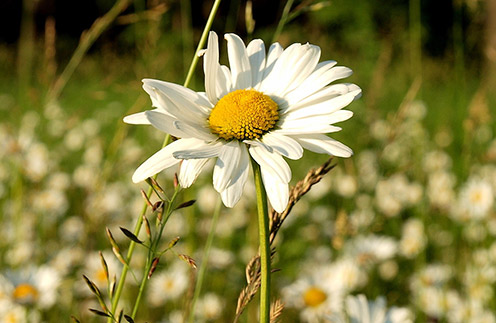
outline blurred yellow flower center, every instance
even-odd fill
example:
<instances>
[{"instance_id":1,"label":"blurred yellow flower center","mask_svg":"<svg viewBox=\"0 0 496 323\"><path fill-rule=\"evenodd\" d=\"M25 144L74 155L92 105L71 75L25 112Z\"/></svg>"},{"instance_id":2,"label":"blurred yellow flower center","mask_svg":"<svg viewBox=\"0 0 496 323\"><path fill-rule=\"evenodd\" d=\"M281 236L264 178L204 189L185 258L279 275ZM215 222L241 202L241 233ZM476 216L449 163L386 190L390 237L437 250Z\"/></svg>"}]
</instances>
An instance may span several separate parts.
<instances>
[{"instance_id":1,"label":"blurred yellow flower center","mask_svg":"<svg viewBox=\"0 0 496 323\"><path fill-rule=\"evenodd\" d=\"M21 284L20 284L14 289L13 294L13 298L18 301L24 303L29 303L33 302L38 299L39 293L37 289L33 286L29 284L25 283Z\"/></svg>"},{"instance_id":2,"label":"blurred yellow flower center","mask_svg":"<svg viewBox=\"0 0 496 323\"><path fill-rule=\"evenodd\" d=\"M252 139L257 139L274 127L279 117L277 104L268 96L260 92L253 90L237 90L228 94L221 98L212 110L209 119L209 126L212 132L225 140L229 140L235 138L239 140Z\"/></svg>"},{"instance_id":3,"label":"blurred yellow flower center","mask_svg":"<svg viewBox=\"0 0 496 323\"><path fill-rule=\"evenodd\" d=\"M315 307L321 304L327 299L327 295L320 289L316 287L311 287L304 292L303 298L306 305L311 307Z\"/></svg>"}]
</instances>

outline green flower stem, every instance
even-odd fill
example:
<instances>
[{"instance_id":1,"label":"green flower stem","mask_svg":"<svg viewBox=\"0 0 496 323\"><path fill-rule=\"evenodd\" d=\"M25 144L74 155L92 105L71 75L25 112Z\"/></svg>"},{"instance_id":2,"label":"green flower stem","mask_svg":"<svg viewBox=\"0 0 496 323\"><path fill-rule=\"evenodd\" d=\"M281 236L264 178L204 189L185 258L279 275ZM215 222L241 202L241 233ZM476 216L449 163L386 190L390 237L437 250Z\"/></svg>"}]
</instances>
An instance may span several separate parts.
<instances>
[{"instance_id":1,"label":"green flower stem","mask_svg":"<svg viewBox=\"0 0 496 323\"><path fill-rule=\"evenodd\" d=\"M202 261L199 269L197 278L195 286L194 294L190 308L188 323L193 323L194 321L195 309L196 303L200 295L202 286L206 271L207 267L210 250L212 245L216 230L218 220L221 209L222 203L220 197L218 197L212 219L211 227L207 239L204 249L202 257Z\"/></svg>"},{"instance_id":2,"label":"green flower stem","mask_svg":"<svg viewBox=\"0 0 496 323\"><path fill-rule=\"evenodd\" d=\"M258 214L260 254L261 274L260 301L260 323L269 323L270 319L270 282L271 260L270 256L269 229L269 218L266 192L262 180L260 167L252 158L252 165L254 174L257 202L257 210Z\"/></svg>"},{"instance_id":3,"label":"green flower stem","mask_svg":"<svg viewBox=\"0 0 496 323\"><path fill-rule=\"evenodd\" d=\"M200 40L196 51L194 54L184 85L186 87L188 86L191 80L198 61L198 51L204 47L216 13L220 4L221 0L216 0L214 3ZM128 272L128 266L124 266L122 270L116 292L112 300L112 307L111 312L115 314ZM144 204L142 212L137 221L134 232L135 236L139 234L142 224L142 219L147 209L147 205L145 202ZM135 243L131 241L126 259L127 263L129 264L134 253ZM164 147L170 142L170 135L167 135L164 140L162 147ZM152 188L150 187L147 193L149 197L152 193ZM110 323L112 319L110 317L108 321Z\"/></svg>"},{"instance_id":4,"label":"green flower stem","mask_svg":"<svg viewBox=\"0 0 496 323\"><path fill-rule=\"evenodd\" d=\"M148 281L148 273L150 272L153 260L156 256L160 256L160 253L158 249L164 228L173 211L172 207L177 196L181 188L176 188L172 197L168 203L167 209L165 213L164 212L165 216L160 223L159 233L151 243L147 259L147 263L144 269L142 280L140 284L139 290L133 309L131 316L134 319L137 313L146 285Z\"/></svg>"}]
</instances>

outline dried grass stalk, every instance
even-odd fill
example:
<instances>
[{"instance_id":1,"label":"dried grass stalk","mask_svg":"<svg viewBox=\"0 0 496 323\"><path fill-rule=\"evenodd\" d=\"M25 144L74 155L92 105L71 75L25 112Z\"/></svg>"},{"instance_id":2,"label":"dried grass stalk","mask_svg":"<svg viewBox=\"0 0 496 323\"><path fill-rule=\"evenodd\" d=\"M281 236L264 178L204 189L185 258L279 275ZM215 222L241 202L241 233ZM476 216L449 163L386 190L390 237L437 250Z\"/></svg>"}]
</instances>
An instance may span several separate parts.
<instances>
[{"instance_id":1,"label":"dried grass stalk","mask_svg":"<svg viewBox=\"0 0 496 323\"><path fill-rule=\"evenodd\" d=\"M318 183L335 165L331 165L332 156L318 168L309 171L303 180L299 181L290 191L290 196L287 208L281 213L271 210L269 217L270 222L269 226L270 232L270 244L272 245L279 229L284 221L300 198L310 190L312 186ZM260 260L258 255L251 259L247 265L245 270L247 285L239 294L234 322L236 323L248 304L257 292L260 286ZM277 301L273 305L273 310L271 310L271 322L275 322L277 318L282 312L283 304ZM276 249L272 249L272 258Z\"/></svg>"}]
</instances>

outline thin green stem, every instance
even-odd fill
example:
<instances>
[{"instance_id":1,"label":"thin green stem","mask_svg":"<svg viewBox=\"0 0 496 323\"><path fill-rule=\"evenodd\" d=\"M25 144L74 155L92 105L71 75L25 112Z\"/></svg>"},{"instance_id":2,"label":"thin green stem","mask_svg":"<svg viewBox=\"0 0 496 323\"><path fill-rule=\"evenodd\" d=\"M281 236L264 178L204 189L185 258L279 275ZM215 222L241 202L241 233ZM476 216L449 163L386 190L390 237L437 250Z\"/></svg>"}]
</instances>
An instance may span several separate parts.
<instances>
[{"instance_id":1,"label":"thin green stem","mask_svg":"<svg viewBox=\"0 0 496 323\"><path fill-rule=\"evenodd\" d=\"M211 28L215 16L219 6L222 0L215 0L201 37L200 41L194 55L184 84L185 88L188 86L192 78L194 70L197 64L199 59L198 52L204 47L207 40L208 34Z\"/></svg>"},{"instance_id":2,"label":"thin green stem","mask_svg":"<svg viewBox=\"0 0 496 323\"><path fill-rule=\"evenodd\" d=\"M260 318L259 322L264 323L268 323L270 320L270 282L271 260L270 256L269 227L269 218L266 192L262 180L260 167L253 159L252 164L254 174L257 202L257 207L259 230L259 246L261 270L260 304Z\"/></svg>"},{"instance_id":3,"label":"thin green stem","mask_svg":"<svg viewBox=\"0 0 496 323\"><path fill-rule=\"evenodd\" d=\"M165 226L173 211L172 207L177 196L180 190L178 186L175 191L168 204L166 212L161 214L167 214L160 223L159 232L155 239L151 243L147 259L147 263L144 269L142 280L139 289L133 309L131 316L134 319L136 315L145 289L148 281L148 273L150 272L153 260L159 253L158 249L163 232Z\"/></svg>"},{"instance_id":4,"label":"thin green stem","mask_svg":"<svg viewBox=\"0 0 496 323\"><path fill-rule=\"evenodd\" d=\"M216 13L220 4L221 0L216 0L214 3L212 8L201 38L196 51L194 54L184 85L187 88L191 80L198 61L198 51L204 47ZM112 307L111 312L115 313L122 293L129 267L124 265L121 274L115 295L112 300ZM140 217L139 215L133 234L138 235L142 226L143 216L146 213L147 205L145 201ZM134 252L135 244L134 242L130 242L130 244L126 259L127 263L130 263L132 256ZM170 135L168 134L165 138L162 147L164 147L170 142ZM150 196L152 192L152 188L149 188L147 195ZM110 323L111 319L109 318L108 322Z\"/></svg>"},{"instance_id":5,"label":"thin green stem","mask_svg":"<svg viewBox=\"0 0 496 323\"><path fill-rule=\"evenodd\" d=\"M198 272L193 299L191 304L188 322L193 323L194 321L195 309L196 303L200 295L202 286L206 271L211 247L212 245L216 230L218 220L221 209L222 203L220 197L219 197L216 203L211 226L204 249L202 257L202 261Z\"/></svg>"},{"instance_id":6,"label":"thin green stem","mask_svg":"<svg viewBox=\"0 0 496 323\"><path fill-rule=\"evenodd\" d=\"M275 32L273 36L272 43L274 43L279 37L284 27L288 20L289 14L294 1L295 0L288 0L283 10L282 15Z\"/></svg>"},{"instance_id":7,"label":"thin green stem","mask_svg":"<svg viewBox=\"0 0 496 323\"><path fill-rule=\"evenodd\" d=\"M121 296L127 275L129 268L127 265L124 265L119 280L116 291L112 300L111 313L115 313ZM144 202L143 207L134 229L134 235L138 236L142 226L143 222L143 216L146 212L148 206L146 202ZM126 263L129 264L132 258L136 244L135 242L131 241L129 247L128 252L126 256ZM162 147L165 147L170 141L170 135L168 134L165 138ZM147 193L147 196L150 197L154 189L150 186ZM108 322L110 323L111 319L109 318ZM156 178L157 174L153 177Z\"/></svg>"},{"instance_id":8,"label":"thin green stem","mask_svg":"<svg viewBox=\"0 0 496 323\"><path fill-rule=\"evenodd\" d=\"M117 17L117 16L129 6L132 0L119 0L114 5L104 16L96 20L88 31L82 34L81 39L77 47L65 68L61 74L50 89L47 96L47 103L57 99L65 86L77 67L80 63L90 47L91 47L96 40Z\"/></svg>"}]
</instances>

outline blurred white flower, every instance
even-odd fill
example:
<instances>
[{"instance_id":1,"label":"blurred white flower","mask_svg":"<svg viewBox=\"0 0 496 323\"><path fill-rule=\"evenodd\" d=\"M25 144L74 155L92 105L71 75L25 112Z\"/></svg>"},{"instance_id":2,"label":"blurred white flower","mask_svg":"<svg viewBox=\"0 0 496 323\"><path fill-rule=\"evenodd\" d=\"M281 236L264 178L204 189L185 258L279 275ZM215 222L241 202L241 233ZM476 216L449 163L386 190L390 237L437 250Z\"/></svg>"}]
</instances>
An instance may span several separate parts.
<instances>
[{"instance_id":1,"label":"blurred white flower","mask_svg":"<svg viewBox=\"0 0 496 323\"><path fill-rule=\"evenodd\" d=\"M44 265L39 267L34 267L30 266L14 271L9 271L0 275L0 300L9 300L15 303L28 306L36 306L43 309L53 306L56 302L58 290L62 278L56 269L48 265Z\"/></svg>"},{"instance_id":2,"label":"blurred white flower","mask_svg":"<svg viewBox=\"0 0 496 323\"><path fill-rule=\"evenodd\" d=\"M398 243L392 238L384 236L368 235L364 236L360 235L346 242L342 252L347 256L345 257L351 257L359 264L367 267L372 266L395 256L398 249Z\"/></svg>"},{"instance_id":3,"label":"blurred white flower","mask_svg":"<svg viewBox=\"0 0 496 323\"><path fill-rule=\"evenodd\" d=\"M400 243L400 253L404 256L408 258L412 258L422 252L425 247L427 243L427 238L424 231L424 226L423 222L418 219L410 219L404 223Z\"/></svg>"},{"instance_id":4,"label":"blurred white flower","mask_svg":"<svg viewBox=\"0 0 496 323\"><path fill-rule=\"evenodd\" d=\"M450 156L446 152L442 150L434 150L427 153L422 160L422 164L424 171L429 172L446 171L451 168L452 164L452 160Z\"/></svg>"},{"instance_id":5,"label":"blurred white flower","mask_svg":"<svg viewBox=\"0 0 496 323\"><path fill-rule=\"evenodd\" d=\"M322 322L325 316L330 314L339 312L341 309L344 295L341 286L336 284L336 280L332 280L330 275L328 275L329 265L314 267L311 272L302 274L295 282L290 285L285 287L281 290L282 298L286 305L300 310L300 318L303 322L314 323Z\"/></svg>"},{"instance_id":6,"label":"blurred white flower","mask_svg":"<svg viewBox=\"0 0 496 323\"><path fill-rule=\"evenodd\" d=\"M329 316L328 319L334 323L411 323L415 322L413 314L409 309L393 307L388 310L386 306L386 301L384 297L380 297L373 301L368 301L365 295L361 294L360 295L354 296L349 295L346 299L346 305L344 313Z\"/></svg>"},{"instance_id":7,"label":"blurred white flower","mask_svg":"<svg viewBox=\"0 0 496 323\"><path fill-rule=\"evenodd\" d=\"M25 154L24 170L28 178L34 182L38 182L44 178L48 172L49 168L49 154L48 149L43 143L37 143L29 146Z\"/></svg>"},{"instance_id":8,"label":"blurred white flower","mask_svg":"<svg viewBox=\"0 0 496 323\"><path fill-rule=\"evenodd\" d=\"M81 273L88 277L102 292L106 291L109 283L107 280L105 271L102 265L100 256L98 252L93 251L86 255L85 260L84 266ZM110 280L115 275L117 275L122 265L117 259L115 255L110 251L107 250L102 252L104 258L107 264ZM80 289L83 293L87 294L91 293L88 287L83 280L80 280ZM116 277L117 279L120 277Z\"/></svg>"},{"instance_id":9,"label":"blurred white flower","mask_svg":"<svg viewBox=\"0 0 496 323\"><path fill-rule=\"evenodd\" d=\"M418 202L422 197L422 186L417 183L410 183L405 175L401 173L397 173L386 179L381 180L377 184L375 197L377 206L381 212L390 217L396 216L405 208L413 205Z\"/></svg>"},{"instance_id":10,"label":"blurred white flower","mask_svg":"<svg viewBox=\"0 0 496 323\"><path fill-rule=\"evenodd\" d=\"M195 308L196 319L195 322L215 321L219 319L223 311L224 305L224 301L217 295L213 293L207 293L197 301Z\"/></svg>"},{"instance_id":11,"label":"blurred white flower","mask_svg":"<svg viewBox=\"0 0 496 323\"><path fill-rule=\"evenodd\" d=\"M449 210L452 206L456 199L456 195L454 189L456 179L455 175L449 172L445 171L434 171L428 175L427 196L432 206L441 209L445 210Z\"/></svg>"},{"instance_id":12,"label":"blurred white flower","mask_svg":"<svg viewBox=\"0 0 496 323\"><path fill-rule=\"evenodd\" d=\"M148 294L149 303L155 306L163 306L165 302L178 299L184 292L188 284L188 266L181 262L176 261L169 267L163 270L155 272L149 285Z\"/></svg>"},{"instance_id":13,"label":"blurred white flower","mask_svg":"<svg viewBox=\"0 0 496 323\"><path fill-rule=\"evenodd\" d=\"M46 214L55 215L61 216L68 209L69 205L66 195L63 191L56 189L48 189L36 193L33 198L33 207L35 211Z\"/></svg>"},{"instance_id":14,"label":"blurred white flower","mask_svg":"<svg viewBox=\"0 0 496 323\"><path fill-rule=\"evenodd\" d=\"M477 178L470 178L462 187L460 190L458 203L456 207L453 211L453 216L457 219L461 220L476 219L481 219L486 217L489 213L493 206L495 197L492 187L486 180Z\"/></svg>"},{"instance_id":15,"label":"blurred white flower","mask_svg":"<svg viewBox=\"0 0 496 323\"><path fill-rule=\"evenodd\" d=\"M29 323L28 314L28 309L21 305L10 301L6 299L0 299L0 322L9 323ZM34 320L30 322L35 322Z\"/></svg>"}]
</instances>

